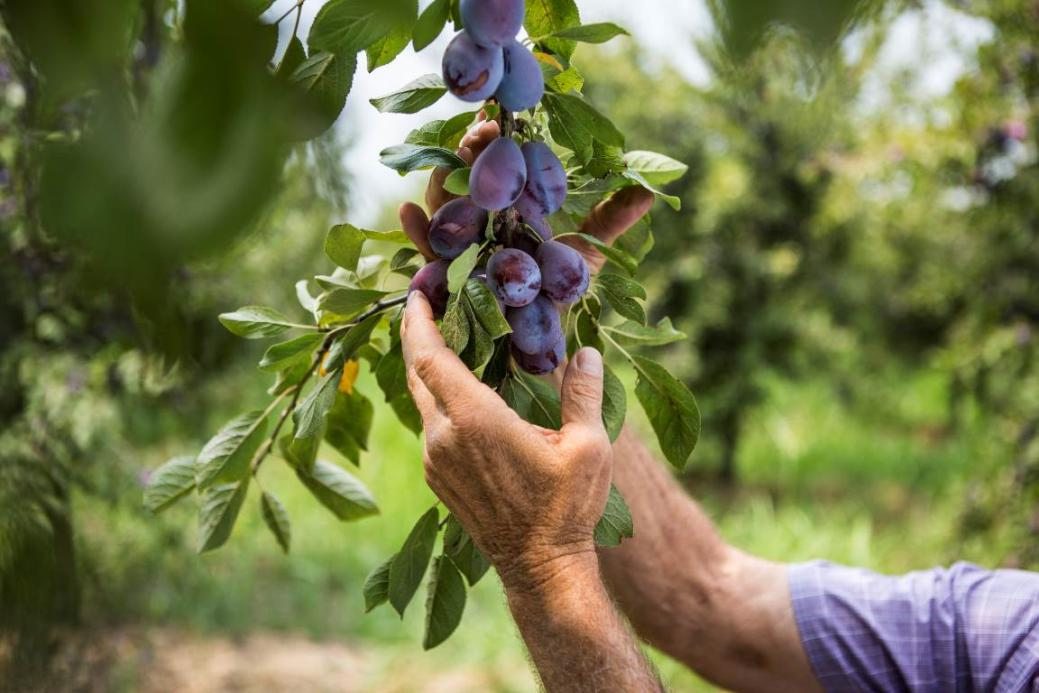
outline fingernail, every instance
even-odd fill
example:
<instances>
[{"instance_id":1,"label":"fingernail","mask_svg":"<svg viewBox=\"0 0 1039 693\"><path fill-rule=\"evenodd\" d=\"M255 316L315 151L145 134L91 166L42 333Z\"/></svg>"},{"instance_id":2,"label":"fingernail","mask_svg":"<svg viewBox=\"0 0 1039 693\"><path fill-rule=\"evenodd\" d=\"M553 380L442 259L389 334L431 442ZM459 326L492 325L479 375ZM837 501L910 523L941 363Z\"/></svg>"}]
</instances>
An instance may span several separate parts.
<instances>
[{"instance_id":1,"label":"fingernail","mask_svg":"<svg viewBox=\"0 0 1039 693\"><path fill-rule=\"evenodd\" d=\"M407 301L407 307L411 307L417 299L421 292L417 290L413 290L408 294Z\"/></svg>"},{"instance_id":2,"label":"fingernail","mask_svg":"<svg viewBox=\"0 0 1039 693\"><path fill-rule=\"evenodd\" d=\"M577 367L583 372L589 375L600 377L603 375L603 364L601 355L595 349L589 348L583 348L576 355L576 359Z\"/></svg>"}]
</instances>

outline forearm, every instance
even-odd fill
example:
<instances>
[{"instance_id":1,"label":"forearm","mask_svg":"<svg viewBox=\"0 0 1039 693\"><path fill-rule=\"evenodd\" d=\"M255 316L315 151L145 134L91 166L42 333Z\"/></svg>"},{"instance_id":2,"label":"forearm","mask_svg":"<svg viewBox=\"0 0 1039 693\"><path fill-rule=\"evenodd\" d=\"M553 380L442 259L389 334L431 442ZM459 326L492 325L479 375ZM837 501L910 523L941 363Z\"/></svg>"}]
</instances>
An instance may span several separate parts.
<instances>
[{"instance_id":1,"label":"forearm","mask_svg":"<svg viewBox=\"0 0 1039 693\"><path fill-rule=\"evenodd\" d=\"M538 574L515 577L503 574L510 609L547 691L661 691L660 684L626 626L618 616L602 582L594 554L588 553L557 559L553 565L541 567Z\"/></svg>"},{"instance_id":2,"label":"forearm","mask_svg":"<svg viewBox=\"0 0 1039 693\"><path fill-rule=\"evenodd\" d=\"M801 645L788 594L785 567L751 557L727 546L701 508L696 504L630 430L626 430L615 445L614 481L632 508L636 537L617 548L602 550L599 554L602 574L607 587L642 638L716 682L735 690L810 690L817 686Z\"/></svg>"}]
</instances>

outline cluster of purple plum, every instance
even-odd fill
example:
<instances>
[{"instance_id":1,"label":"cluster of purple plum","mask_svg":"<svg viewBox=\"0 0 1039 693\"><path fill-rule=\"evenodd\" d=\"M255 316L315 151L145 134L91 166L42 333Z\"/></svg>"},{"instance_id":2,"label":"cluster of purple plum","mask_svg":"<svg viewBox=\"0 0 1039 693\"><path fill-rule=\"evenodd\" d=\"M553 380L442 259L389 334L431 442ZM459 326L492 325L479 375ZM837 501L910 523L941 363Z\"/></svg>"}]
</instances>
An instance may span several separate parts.
<instances>
[{"instance_id":1,"label":"cluster of purple plum","mask_svg":"<svg viewBox=\"0 0 1039 693\"><path fill-rule=\"evenodd\" d=\"M553 233L544 216L559 211L567 195L566 172L558 158L545 143L532 141L520 147L509 136L497 139L476 159L471 176L471 195L452 200L438 210L431 219L428 234L429 245L438 258L419 271L412 280L411 289L422 291L429 299L436 316L443 317L449 301L447 273L450 263L474 243L484 243L491 212L507 211L500 226L501 244L489 258L484 268L475 270L473 275L484 281L496 298L513 331L511 338L513 355L519 366L530 373L543 374L554 371L565 359L566 343L557 304L568 305L578 301L589 288L590 270L582 255L571 247L553 239Z\"/></svg>"},{"instance_id":2,"label":"cluster of purple plum","mask_svg":"<svg viewBox=\"0 0 1039 693\"><path fill-rule=\"evenodd\" d=\"M489 145L475 160L469 178L469 195L452 200L433 214L428 233L429 245L438 258L416 274L410 288L424 292L438 317L445 315L449 300L447 273L451 261L462 255L472 244L484 244L491 214L496 215L496 248L483 266L472 273L490 288L511 327L512 354L520 367L533 374L552 373L565 359L566 343L557 304L568 305L578 301L589 288L589 265L576 250L553 239L553 232L545 218L561 209L567 197L567 175L563 164L546 143L530 140L520 146L508 132ZM523 23L525 0L461 0L460 8L465 29L450 43L443 61L445 83L456 96L472 102L495 98L504 111L513 112L536 107L544 93L543 75L534 56L515 39Z\"/></svg>"},{"instance_id":3,"label":"cluster of purple plum","mask_svg":"<svg viewBox=\"0 0 1039 693\"><path fill-rule=\"evenodd\" d=\"M458 33L447 48L443 60L443 76L446 85L454 95L468 102L480 102L494 97L505 111L516 112L534 108L540 101L544 92L544 80L538 61L516 38L522 27L525 11L525 0L461 0L460 7L464 30Z\"/></svg>"}]
</instances>

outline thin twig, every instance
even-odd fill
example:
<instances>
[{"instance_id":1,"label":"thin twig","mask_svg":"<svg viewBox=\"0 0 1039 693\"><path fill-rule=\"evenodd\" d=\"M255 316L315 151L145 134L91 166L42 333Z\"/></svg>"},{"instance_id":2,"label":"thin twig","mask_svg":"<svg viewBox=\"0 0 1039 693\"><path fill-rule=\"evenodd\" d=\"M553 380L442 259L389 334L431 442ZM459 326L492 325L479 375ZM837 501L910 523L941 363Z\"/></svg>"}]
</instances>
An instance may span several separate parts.
<instances>
[{"instance_id":1,"label":"thin twig","mask_svg":"<svg viewBox=\"0 0 1039 693\"><path fill-rule=\"evenodd\" d=\"M298 11L301 15L301 10L303 5L306 0L297 0L297 2L291 7L280 17L276 20L275 24L279 24L287 18L293 11ZM298 16L297 18L297 28L298 26Z\"/></svg>"},{"instance_id":2,"label":"thin twig","mask_svg":"<svg viewBox=\"0 0 1039 693\"><path fill-rule=\"evenodd\" d=\"M329 331L321 348L314 354L310 367L298 384L280 394L276 400L269 406L263 418L270 414L283 399L291 392L293 396L289 404L282 412L271 434L255 455L251 464L252 474L256 475L260 467L273 450L281 431L292 412L296 410L303 391L307 384L324 360L336 339L372 316L405 303L407 299L406 295L385 301L381 301L349 323Z\"/></svg>"}]
</instances>

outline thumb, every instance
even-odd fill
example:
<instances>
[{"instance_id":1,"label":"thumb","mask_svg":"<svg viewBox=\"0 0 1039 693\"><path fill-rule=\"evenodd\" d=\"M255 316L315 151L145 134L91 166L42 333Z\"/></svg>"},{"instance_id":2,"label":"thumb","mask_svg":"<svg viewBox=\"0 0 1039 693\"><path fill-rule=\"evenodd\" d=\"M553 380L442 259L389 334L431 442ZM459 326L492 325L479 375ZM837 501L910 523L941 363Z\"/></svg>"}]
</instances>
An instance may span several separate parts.
<instances>
[{"instance_id":1,"label":"thumb","mask_svg":"<svg viewBox=\"0 0 1039 693\"><path fill-rule=\"evenodd\" d=\"M584 348L577 352L567 367L561 389L562 411L562 418L564 426L572 425L602 428L603 374L603 361L599 352L591 348Z\"/></svg>"}]
</instances>

